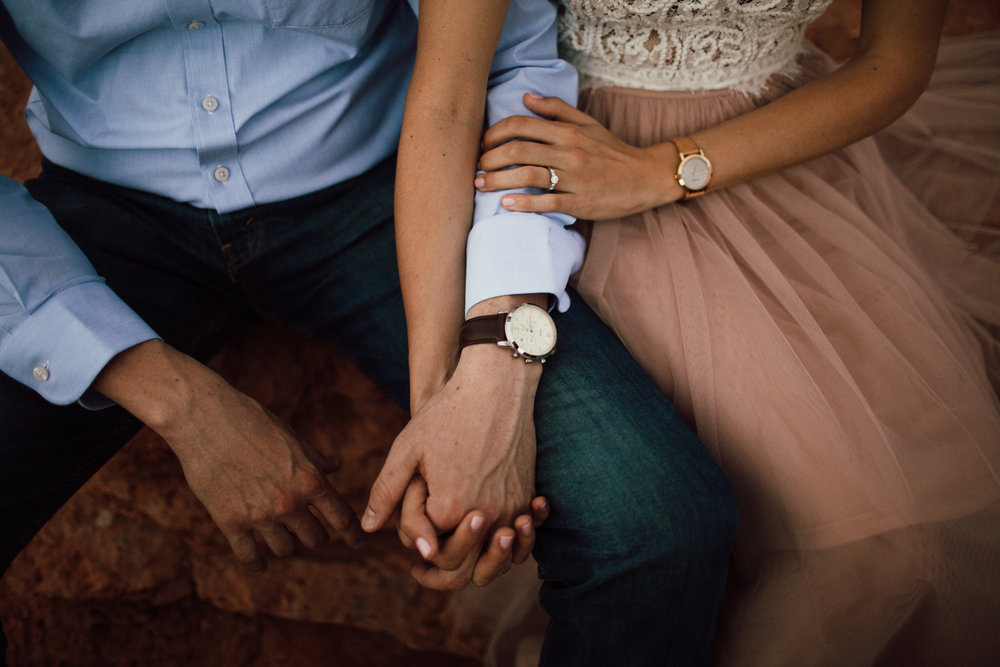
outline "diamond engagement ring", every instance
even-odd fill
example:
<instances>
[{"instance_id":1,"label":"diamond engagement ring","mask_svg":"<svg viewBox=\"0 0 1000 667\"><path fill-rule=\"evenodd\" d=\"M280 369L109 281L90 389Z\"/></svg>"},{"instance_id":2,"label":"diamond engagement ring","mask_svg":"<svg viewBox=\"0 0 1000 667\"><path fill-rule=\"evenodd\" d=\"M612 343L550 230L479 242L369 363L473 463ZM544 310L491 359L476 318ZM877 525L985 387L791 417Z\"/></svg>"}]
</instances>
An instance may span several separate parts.
<instances>
[{"instance_id":1,"label":"diamond engagement ring","mask_svg":"<svg viewBox=\"0 0 1000 667\"><path fill-rule=\"evenodd\" d=\"M552 192L555 188L559 182L559 178L554 169L548 166L549 176L550 176L549 181L548 192Z\"/></svg>"}]
</instances>

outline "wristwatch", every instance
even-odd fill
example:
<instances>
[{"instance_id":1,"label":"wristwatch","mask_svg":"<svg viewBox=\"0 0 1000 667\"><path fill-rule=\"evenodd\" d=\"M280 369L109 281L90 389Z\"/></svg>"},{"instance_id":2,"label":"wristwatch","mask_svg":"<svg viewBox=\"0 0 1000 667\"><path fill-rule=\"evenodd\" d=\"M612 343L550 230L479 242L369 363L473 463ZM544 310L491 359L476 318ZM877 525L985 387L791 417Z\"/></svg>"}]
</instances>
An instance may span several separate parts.
<instances>
[{"instance_id":1,"label":"wristwatch","mask_svg":"<svg viewBox=\"0 0 1000 667\"><path fill-rule=\"evenodd\" d=\"M504 311L496 314L470 318L462 324L459 341L462 348L472 344L491 343L512 349L514 358L521 357L527 364L538 360L541 364L554 353L557 335L554 321L546 310L538 306L525 303L510 311Z\"/></svg>"},{"instance_id":2,"label":"wristwatch","mask_svg":"<svg viewBox=\"0 0 1000 667\"><path fill-rule=\"evenodd\" d=\"M676 137L669 140L677 149L681 159L674 177L684 190L683 201L706 193L712 174L712 165L702 151L690 137Z\"/></svg>"}]
</instances>

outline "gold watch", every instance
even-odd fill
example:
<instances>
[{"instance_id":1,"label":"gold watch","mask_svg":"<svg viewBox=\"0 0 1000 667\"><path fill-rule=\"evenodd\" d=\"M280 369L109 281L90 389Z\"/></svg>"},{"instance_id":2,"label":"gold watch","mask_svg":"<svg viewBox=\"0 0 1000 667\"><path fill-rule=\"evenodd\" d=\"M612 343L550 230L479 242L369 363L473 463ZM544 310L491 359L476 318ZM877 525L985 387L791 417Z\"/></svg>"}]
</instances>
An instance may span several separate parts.
<instances>
[{"instance_id":1,"label":"gold watch","mask_svg":"<svg viewBox=\"0 0 1000 667\"><path fill-rule=\"evenodd\" d=\"M677 149L680 157L680 161L674 178L684 190L683 201L705 194L712 177L712 167L711 163L694 141L689 137L676 137L669 140Z\"/></svg>"}]
</instances>

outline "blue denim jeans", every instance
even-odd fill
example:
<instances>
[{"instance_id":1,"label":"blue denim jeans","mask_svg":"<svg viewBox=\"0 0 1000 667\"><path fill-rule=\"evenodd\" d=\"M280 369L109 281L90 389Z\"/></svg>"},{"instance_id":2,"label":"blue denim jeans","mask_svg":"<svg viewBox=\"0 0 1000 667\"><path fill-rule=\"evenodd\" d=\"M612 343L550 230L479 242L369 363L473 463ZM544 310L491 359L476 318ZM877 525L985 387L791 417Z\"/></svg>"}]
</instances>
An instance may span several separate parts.
<instances>
[{"instance_id":1,"label":"blue denim jeans","mask_svg":"<svg viewBox=\"0 0 1000 667\"><path fill-rule=\"evenodd\" d=\"M543 373L535 410L538 441L537 491L551 499L552 516L539 531L535 553L544 582L541 602L552 618L542 658L546 665L691 665L707 663L737 519L732 489L716 463L608 328L574 295L574 307L557 317L561 346ZM304 197L228 214L194 208L148 194L108 185L50 165L28 187L83 249L108 284L172 346L206 361L234 334L260 318L271 318L323 337L346 352L401 406L408 405L407 352L404 318L396 268L392 222L393 161L389 160L359 178ZM118 407L92 413L77 406L55 407L6 376L0 375L0 573L56 510L136 432L141 424Z\"/></svg>"}]
</instances>

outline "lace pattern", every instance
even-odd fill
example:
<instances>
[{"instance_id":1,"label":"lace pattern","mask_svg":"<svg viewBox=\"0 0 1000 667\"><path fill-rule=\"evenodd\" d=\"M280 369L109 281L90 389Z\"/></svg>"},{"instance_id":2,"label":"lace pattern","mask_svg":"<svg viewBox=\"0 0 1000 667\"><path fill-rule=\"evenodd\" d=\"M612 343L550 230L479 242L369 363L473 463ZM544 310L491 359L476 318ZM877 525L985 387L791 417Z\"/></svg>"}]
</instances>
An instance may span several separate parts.
<instances>
[{"instance_id":1,"label":"lace pattern","mask_svg":"<svg viewBox=\"0 0 1000 667\"><path fill-rule=\"evenodd\" d=\"M654 90L712 90L728 88L751 91L758 89L775 73L794 73L806 27L826 10L832 0L563 0L560 20L560 55L579 69L582 86L615 85Z\"/></svg>"}]
</instances>

